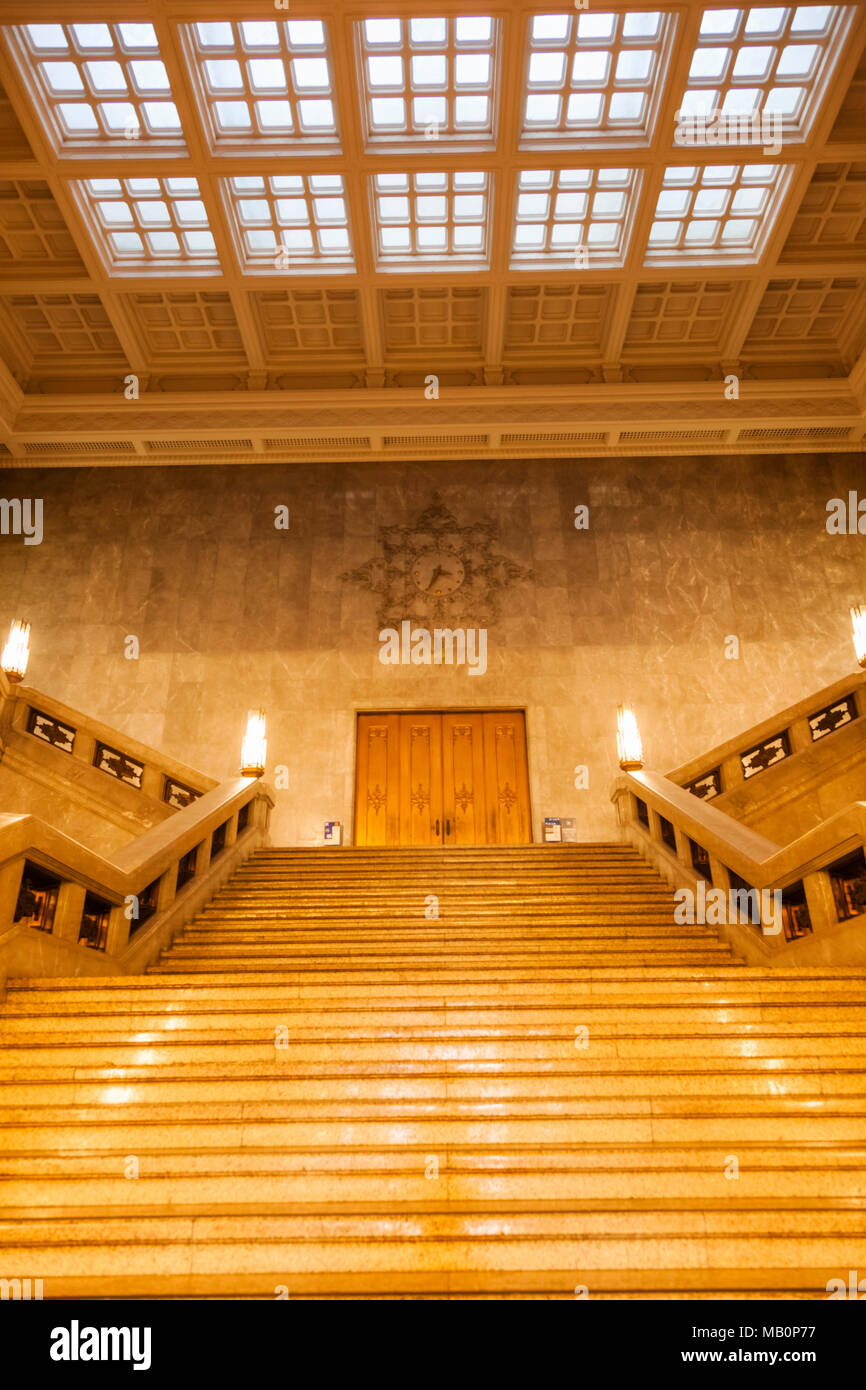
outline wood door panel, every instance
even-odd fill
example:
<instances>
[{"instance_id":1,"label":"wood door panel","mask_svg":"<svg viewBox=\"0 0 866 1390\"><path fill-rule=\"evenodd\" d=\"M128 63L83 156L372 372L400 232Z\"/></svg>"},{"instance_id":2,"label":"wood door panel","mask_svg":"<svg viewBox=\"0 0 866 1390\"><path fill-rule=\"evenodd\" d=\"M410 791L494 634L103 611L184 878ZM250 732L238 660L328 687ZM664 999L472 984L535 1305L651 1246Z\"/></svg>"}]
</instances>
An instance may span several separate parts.
<instances>
[{"instance_id":1,"label":"wood door panel","mask_svg":"<svg viewBox=\"0 0 866 1390\"><path fill-rule=\"evenodd\" d=\"M491 712L473 711L452 713L414 712L358 715L354 842L361 846L416 846L531 843L531 823L524 715L519 711Z\"/></svg>"},{"instance_id":2,"label":"wood door panel","mask_svg":"<svg viewBox=\"0 0 866 1390\"><path fill-rule=\"evenodd\" d=\"M442 719L443 770L443 805L446 827L445 844L483 844L487 842L487 815L484 768L484 732L482 715L474 714L443 714Z\"/></svg>"},{"instance_id":3,"label":"wood door panel","mask_svg":"<svg viewBox=\"0 0 866 1390\"><path fill-rule=\"evenodd\" d=\"M397 715L360 715L358 722L356 781L355 838L357 844L377 846L399 843L399 785L400 775L399 742L400 723Z\"/></svg>"},{"instance_id":4,"label":"wood door panel","mask_svg":"<svg viewBox=\"0 0 866 1390\"><path fill-rule=\"evenodd\" d=\"M488 843L515 844L530 843L531 827L524 716L520 711L483 714L488 820Z\"/></svg>"},{"instance_id":5,"label":"wood door panel","mask_svg":"<svg viewBox=\"0 0 866 1390\"><path fill-rule=\"evenodd\" d=\"M439 714L400 715L400 835L398 843L405 845L422 846L442 843L443 830L442 807L442 720Z\"/></svg>"}]
</instances>

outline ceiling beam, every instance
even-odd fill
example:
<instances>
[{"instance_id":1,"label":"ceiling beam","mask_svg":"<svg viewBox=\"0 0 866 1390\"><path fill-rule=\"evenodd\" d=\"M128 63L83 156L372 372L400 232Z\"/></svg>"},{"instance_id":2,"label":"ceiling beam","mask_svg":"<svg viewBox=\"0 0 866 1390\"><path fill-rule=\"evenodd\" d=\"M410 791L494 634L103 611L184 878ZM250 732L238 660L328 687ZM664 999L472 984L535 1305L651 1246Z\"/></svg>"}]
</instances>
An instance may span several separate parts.
<instances>
[{"instance_id":1,"label":"ceiling beam","mask_svg":"<svg viewBox=\"0 0 866 1390\"><path fill-rule=\"evenodd\" d=\"M0 178L45 181L56 200L86 269L6 261L0 269L0 296L98 294L129 366L146 383L155 372L216 375L246 372L247 392L196 397L151 391L168 438L214 435L209 421L248 412L296 411L291 390L275 393L265 411L259 393L272 376L367 374L363 403L378 399L389 373L414 376L429 358L456 371L466 369L487 383L483 408L472 390L448 389L449 410L435 414L455 436L488 426L490 440L505 435L494 414L523 399L502 386L510 287L571 288L610 288L599 348L543 346L508 353L524 371L558 373L563 381L546 404L547 417L574 431L574 403L592 414L599 403L590 391L603 391L609 437L630 427L621 420L649 421L662 402L671 432L686 418L696 432L707 409L694 409L689 383L673 381L619 387L623 352L638 285L736 284L735 307L719 341L699 348L679 339L628 352L631 373L677 372L697 363L713 371L740 358L770 278L863 277L860 244L803 247L792 260L780 260L804 193L818 164L862 161L862 146L849 138L831 142L832 131L866 44L866 6L860 6L830 88L807 142L787 145L777 161L793 167L791 185L759 264L698 263L677 255L669 265L642 263L664 167L719 162L718 149L675 146L671 135L705 4L684 0L676 4L677 30L665 92L651 145L627 149L581 143L579 162L595 168L629 164L641 173L641 189L625 264L618 268L510 267L513 183L518 169L573 167L575 148L519 148L526 26L531 13L549 11L549 4L501 0L502 49L497 67L499 127L495 147L440 149L436 140L408 143L402 155L365 143L359 102L350 97L357 85L353 26L362 11L293 0L288 15L268 0L223 0L218 18L318 18L328 24L341 128L341 151L315 160L297 153L254 153L255 168L263 173L303 171L323 162L344 177L356 261L354 273L320 275L278 270L248 273L240 263L219 180L251 169L251 153L211 151L175 26L214 17L212 0L128 0L122 18L153 21L185 131L186 151L170 155L144 148L70 157L54 150L9 53L0 46L0 74L35 157L25 160L18 149L0 167ZM418 288L419 270L378 269L368 187L371 172L398 160L401 169L484 168L494 176L489 269L420 268L425 290L470 286L486 291L479 347L389 348L383 308L391 291ZM169 157L172 171L198 178L221 263L218 272L201 274L164 268L132 275L107 270L69 183L88 176L165 175ZM9 369L5 370L18 396L0 393L27 429L56 405L55 422L90 430L114 418L115 398L36 395L40 380L118 370L107 354L83 368L80 354L36 352L0 304L0 347L34 378L34 394L23 396ZM356 292L364 352L268 348L253 296L278 289L293 295ZM215 291L229 296L244 351L156 352L145 333L130 296ZM855 362L844 390L862 412L862 356L855 360L865 330L862 295L839 331L839 341L759 344L754 363L782 373L825 358L840 369ZM379 416L371 448L403 429L431 430L429 409L420 416L405 390L384 393L394 420ZM3 0L3 24L70 20L68 0ZM109 0L78 0L74 21L118 20L117 6ZM805 381L781 378L754 388L775 395L790 408ZM465 14L465 0L417 0L413 13ZM830 414L837 382L808 379L809 395ZM605 386L579 389L567 383L584 367L605 377ZM605 9L654 10L658 0L606 0ZM326 389L312 393L310 410L331 412L335 393ZM365 0L364 15L393 15L393 0ZM753 162L754 149L730 147L723 154L728 163ZM260 454L266 452L261 427L239 424ZM132 432L139 458L150 458L146 434ZM354 391L346 419L359 410L359 392ZM728 405L725 439L732 439ZM719 395L717 380L705 400ZM749 418L745 390L739 403Z\"/></svg>"},{"instance_id":2,"label":"ceiling beam","mask_svg":"<svg viewBox=\"0 0 866 1390\"><path fill-rule=\"evenodd\" d=\"M195 98L180 49L176 26L169 22L168 16L155 14L152 19L189 150L193 171L197 173L198 183L222 271L223 287L228 293L246 357L252 385L258 388L266 383L268 365L263 343L246 294L236 249L216 175L210 172L204 173L204 162L207 151L205 137L198 118Z\"/></svg>"}]
</instances>

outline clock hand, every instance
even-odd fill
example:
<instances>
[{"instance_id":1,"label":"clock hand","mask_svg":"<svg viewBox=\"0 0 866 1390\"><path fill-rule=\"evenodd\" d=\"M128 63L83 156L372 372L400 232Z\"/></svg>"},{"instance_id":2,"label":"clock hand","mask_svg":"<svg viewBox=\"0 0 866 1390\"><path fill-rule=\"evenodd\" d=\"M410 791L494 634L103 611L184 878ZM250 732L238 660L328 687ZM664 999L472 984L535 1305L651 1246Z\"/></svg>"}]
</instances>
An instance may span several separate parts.
<instances>
[{"instance_id":1,"label":"clock hand","mask_svg":"<svg viewBox=\"0 0 866 1390\"><path fill-rule=\"evenodd\" d=\"M427 587L428 593L432 588L437 579L445 573L441 567L437 567L430 580Z\"/></svg>"}]
</instances>

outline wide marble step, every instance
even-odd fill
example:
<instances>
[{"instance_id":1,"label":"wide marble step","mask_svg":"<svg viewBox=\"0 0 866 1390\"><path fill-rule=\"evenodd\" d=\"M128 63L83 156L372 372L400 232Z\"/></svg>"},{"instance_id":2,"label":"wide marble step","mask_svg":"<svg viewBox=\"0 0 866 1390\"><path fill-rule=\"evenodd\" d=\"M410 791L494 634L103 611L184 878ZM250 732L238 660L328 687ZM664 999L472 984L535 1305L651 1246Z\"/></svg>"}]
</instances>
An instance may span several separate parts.
<instances>
[{"instance_id":1,"label":"wide marble step","mask_svg":"<svg viewBox=\"0 0 866 1390\"><path fill-rule=\"evenodd\" d=\"M349 1002L318 1006L275 1006L269 1010L247 1008L213 1011L187 1010L181 1015L137 1008L133 1016L122 1001L113 1009L92 1013L63 1011L62 1039L45 1037L45 1013L19 1012L5 1016L0 1023L0 1038L5 1046L68 1048L97 1040L123 1041L130 1037L130 1023L134 1024L136 1041L159 1039L167 1043L216 1035L221 1041L273 1038L276 1029L291 1025L292 1039L325 1032L331 1035L398 1036L573 1036L578 1016L574 1008L529 1005L490 1007L398 1003L366 1009ZM579 1020L596 1037L701 1035L799 1037L827 1034L862 1036L866 1022L866 1004L832 1005L824 1003L813 1007L729 1005L720 1021L717 1009L708 1006L650 1007L580 1006Z\"/></svg>"},{"instance_id":2,"label":"wide marble step","mask_svg":"<svg viewBox=\"0 0 866 1390\"><path fill-rule=\"evenodd\" d=\"M180 967L187 975L236 973L240 976L278 971L299 982L322 985L339 983L369 985L402 983L408 985L437 980L441 989L447 989L451 981L473 985L510 981L518 986L525 979L541 982L568 979L586 963L576 951L570 958L546 963L543 968L519 961L505 966L497 955L479 956L471 963L447 965L447 956L432 959L426 963L380 959L361 965L349 961L343 966L318 964L321 968L306 965L295 957L275 955L250 957L229 954L221 957L187 956L163 960L150 967L152 973L172 975ZM656 952L648 969L682 965L697 966L710 965L723 956L721 952L713 953L703 946L699 949ZM629 952L597 952L597 957L614 968Z\"/></svg>"},{"instance_id":3,"label":"wide marble step","mask_svg":"<svg viewBox=\"0 0 866 1390\"><path fill-rule=\"evenodd\" d=\"M731 1184L721 1168L716 1174L646 1173L567 1174L523 1172L455 1173L439 1168L435 1181L424 1175L431 1156L417 1153L415 1174L365 1173L187 1174L182 1163L165 1177L150 1177L143 1171L134 1179L125 1178L120 1162L113 1178L85 1172L81 1177L3 1178L4 1216L29 1215L33 1217L98 1216L114 1211L207 1215L215 1209L267 1215L304 1207L381 1205L384 1210L418 1210L436 1191L436 1200L451 1204L487 1202L522 1203L528 1211L537 1203L610 1201L675 1200L679 1206L688 1201L727 1201ZM856 1170L804 1174L793 1172L748 1173L741 1169L737 1178L737 1201L800 1201L806 1204L840 1201L862 1202L862 1177ZM836 1226L829 1211L825 1229L832 1234ZM866 1235L866 1208L861 1215Z\"/></svg>"},{"instance_id":4,"label":"wide marble step","mask_svg":"<svg viewBox=\"0 0 866 1390\"><path fill-rule=\"evenodd\" d=\"M12 980L0 1012L0 1239L8 1267L38 1270L48 1298L274 1298L276 1290L313 1298L572 1298L586 1284L594 1297L826 1297L826 1281L853 1266L866 1238L866 968L745 968L717 930L673 921L674 895L630 847L601 844L443 850L263 850L247 861L144 976ZM439 897L439 918L425 917L428 894Z\"/></svg>"},{"instance_id":5,"label":"wide marble step","mask_svg":"<svg viewBox=\"0 0 866 1390\"><path fill-rule=\"evenodd\" d=\"M715 1210L705 1206L679 1212L664 1205L642 1209L605 1203L592 1211L576 1211L561 1203L549 1212L509 1211L501 1202L457 1212L431 1200L421 1211L207 1216L111 1216L47 1222L2 1221L0 1235L10 1267L23 1268L36 1256L50 1297L84 1297L97 1286L103 1297L168 1296L243 1292L271 1300L280 1289L292 1296L444 1292L459 1297L474 1293L539 1291L573 1299L578 1286L597 1292L673 1290L680 1298L695 1290L738 1290L755 1297L764 1289L796 1291L808 1297L826 1297L826 1282L847 1266L850 1250L866 1237L866 1219L861 1211L839 1213L822 1203Z\"/></svg>"}]
</instances>

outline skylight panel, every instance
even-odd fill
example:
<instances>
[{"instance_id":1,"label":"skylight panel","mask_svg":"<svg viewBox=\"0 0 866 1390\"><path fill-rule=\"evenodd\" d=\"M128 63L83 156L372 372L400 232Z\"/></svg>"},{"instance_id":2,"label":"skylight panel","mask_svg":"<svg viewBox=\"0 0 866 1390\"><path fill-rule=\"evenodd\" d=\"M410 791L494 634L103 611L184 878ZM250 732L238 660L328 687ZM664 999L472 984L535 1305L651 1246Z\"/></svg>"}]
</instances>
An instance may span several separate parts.
<instances>
[{"instance_id":1,"label":"skylight panel","mask_svg":"<svg viewBox=\"0 0 866 1390\"><path fill-rule=\"evenodd\" d=\"M778 144L783 140L802 141L808 133L821 102L850 23L852 7L807 5L793 7L708 9L703 12L697 46L692 58L687 85L680 104L677 143L739 143ZM753 133L720 124L721 132L703 140L700 132L715 121L717 114L752 116L756 125ZM774 130L776 140L757 138ZM757 130L762 119L768 130Z\"/></svg>"},{"instance_id":2,"label":"skylight panel","mask_svg":"<svg viewBox=\"0 0 866 1390\"><path fill-rule=\"evenodd\" d=\"M111 270L122 273L139 273L159 267L159 271L217 270L220 264L197 179L189 177L91 179L75 182L72 187L105 261Z\"/></svg>"},{"instance_id":3,"label":"skylight panel","mask_svg":"<svg viewBox=\"0 0 866 1390\"><path fill-rule=\"evenodd\" d=\"M683 258L699 261L703 264L725 262L753 263L758 260L775 221L793 166L771 164L668 168L660 191L649 238L645 264L679 264Z\"/></svg>"},{"instance_id":4,"label":"skylight panel","mask_svg":"<svg viewBox=\"0 0 866 1390\"><path fill-rule=\"evenodd\" d=\"M623 264L641 176L632 168L595 169L573 168L557 170L528 170L520 173L517 182L511 258L513 268L582 268L619 266Z\"/></svg>"},{"instance_id":5,"label":"skylight panel","mask_svg":"<svg viewBox=\"0 0 866 1390\"><path fill-rule=\"evenodd\" d=\"M246 271L302 273L354 269L346 194L342 175L328 173L315 175L247 176L221 179L223 195L233 229L241 263Z\"/></svg>"},{"instance_id":6,"label":"skylight panel","mask_svg":"<svg viewBox=\"0 0 866 1390\"><path fill-rule=\"evenodd\" d=\"M452 268L476 268L487 265L489 253L489 225L492 176L484 172L458 171L450 173L424 171L413 173L381 173L372 177L370 183L378 264L383 268L410 269L431 263Z\"/></svg>"},{"instance_id":7,"label":"skylight panel","mask_svg":"<svg viewBox=\"0 0 866 1390\"><path fill-rule=\"evenodd\" d=\"M187 24L181 28L187 59L194 78L196 93L213 149L254 148L257 141L264 149L279 146L301 153L339 150L339 132L332 63L325 26L320 20L261 20Z\"/></svg>"},{"instance_id":8,"label":"skylight panel","mask_svg":"<svg viewBox=\"0 0 866 1390\"><path fill-rule=\"evenodd\" d=\"M497 22L490 16L459 16L447 18L365 19L356 25L365 127L368 143L397 145L425 140L456 143L491 144L494 131Z\"/></svg>"},{"instance_id":9,"label":"skylight panel","mask_svg":"<svg viewBox=\"0 0 866 1390\"><path fill-rule=\"evenodd\" d=\"M561 143L589 140L611 145L648 142L652 135L676 21L672 13L665 11L635 13L590 12L536 15L530 17L521 144L551 147Z\"/></svg>"},{"instance_id":10,"label":"skylight panel","mask_svg":"<svg viewBox=\"0 0 866 1390\"><path fill-rule=\"evenodd\" d=\"M110 151L123 147L128 153L147 153L153 146L183 148L184 140L181 122L153 26L145 22L101 23L27 24L4 29L14 56L35 99L35 103L54 146L61 153Z\"/></svg>"}]
</instances>

